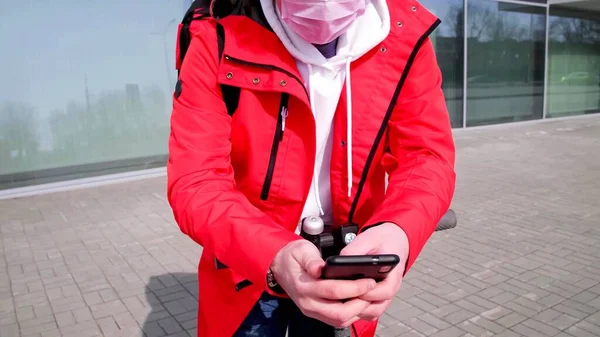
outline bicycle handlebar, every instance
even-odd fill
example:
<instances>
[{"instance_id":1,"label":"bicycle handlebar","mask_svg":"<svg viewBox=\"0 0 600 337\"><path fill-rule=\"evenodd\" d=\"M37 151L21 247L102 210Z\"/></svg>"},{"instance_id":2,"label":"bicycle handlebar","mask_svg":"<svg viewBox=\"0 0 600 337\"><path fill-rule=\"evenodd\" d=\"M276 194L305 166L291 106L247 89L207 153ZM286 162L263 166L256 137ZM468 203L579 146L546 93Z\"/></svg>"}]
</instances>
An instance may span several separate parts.
<instances>
[{"instance_id":1,"label":"bicycle handlebar","mask_svg":"<svg viewBox=\"0 0 600 337\"><path fill-rule=\"evenodd\" d=\"M454 228L457 226L457 217L455 212L450 208L443 216L438 223L436 227L435 231L442 231ZM334 329L334 337L352 337L352 332L350 327L346 328L342 328L338 329L338 328Z\"/></svg>"}]
</instances>

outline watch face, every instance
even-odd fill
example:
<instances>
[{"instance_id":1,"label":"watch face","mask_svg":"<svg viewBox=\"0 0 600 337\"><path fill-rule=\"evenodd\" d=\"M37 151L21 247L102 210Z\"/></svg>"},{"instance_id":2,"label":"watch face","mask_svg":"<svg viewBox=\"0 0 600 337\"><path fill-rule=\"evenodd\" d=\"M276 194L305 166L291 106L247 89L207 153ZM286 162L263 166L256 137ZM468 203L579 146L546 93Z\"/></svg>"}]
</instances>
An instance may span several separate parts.
<instances>
[{"instance_id":1,"label":"watch face","mask_svg":"<svg viewBox=\"0 0 600 337\"><path fill-rule=\"evenodd\" d=\"M270 290L271 290L276 293L284 293L283 289L281 288L275 279L274 275L273 275L272 271L269 270L267 274L267 284Z\"/></svg>"},{"instance_id":2,"label":"watch face","mask_svg":"<svg viewBox=\"0 0 600 337\"><path fill-rule=\"evenodd\" d=\"M284 292L280 285L271 277L268 281L268 286L270 290L277 294L281 294L284 293Z\"/></svg>"},{"instance_id":3,"label":"watch face","mask_svg":"<svg viewBox=\"0 0 600 337\"><path fill-rule=\"evenodd\" d=\"M273 287L277 284L274 279L274 276L270 270L269 270L267 274L267 282L269 286L269 287Z\"/></svg>"}]
</instances>

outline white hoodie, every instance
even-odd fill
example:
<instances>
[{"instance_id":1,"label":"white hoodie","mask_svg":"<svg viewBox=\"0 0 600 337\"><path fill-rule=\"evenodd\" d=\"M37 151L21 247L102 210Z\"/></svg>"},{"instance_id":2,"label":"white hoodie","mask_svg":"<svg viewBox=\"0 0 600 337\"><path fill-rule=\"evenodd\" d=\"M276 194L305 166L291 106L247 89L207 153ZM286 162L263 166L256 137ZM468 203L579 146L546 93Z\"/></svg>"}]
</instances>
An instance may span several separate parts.
<instances>
[{"instance_id":1,"label":"white hoodie","mask_svg":"<svg viewBox=\"0 0 600 337\"><path fill-rule=\"evenodd\" d=\"M332 146L332 122L344 84L346 84L348 114L347 137L348 162L347 167L349 173L348 186L348 196L350 196L352 185L351 173L352 161L352 145L351 124L352 118L350 64L381 43L387 36L390 30L390 19L386 0L366 0L366 8L364 14L356 19L346 32L339 37L336 56L326 59L315 46L305 41L297 34L281 19L280 12L276 7L273 0L261 0L261 5L268 23L290 53L296 60L298 69L310 94L311 107L316 123L316 157L312 182L309 195L303 210L301 219L311 215L319 215L327 221L332 219L332 207L330 181L330 162ZM299 227L295 233L299 233Z\"/></svg>"}]
</instances>

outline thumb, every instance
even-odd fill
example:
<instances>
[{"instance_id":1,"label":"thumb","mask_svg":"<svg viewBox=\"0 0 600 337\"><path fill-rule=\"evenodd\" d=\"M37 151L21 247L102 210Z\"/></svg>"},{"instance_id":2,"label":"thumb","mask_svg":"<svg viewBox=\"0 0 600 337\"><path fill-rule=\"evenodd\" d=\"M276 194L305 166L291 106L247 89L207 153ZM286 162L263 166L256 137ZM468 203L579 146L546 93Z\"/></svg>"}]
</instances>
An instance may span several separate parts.
<instances>
[{"instance_id":1,"label":"thumb","mask_svg":"<svg viewBox=\"0 0 600 337\"><path fill-rule=\"evenodd\" d=\"M365 255L376 254L377 252L378 245L377 241L374 241L372 236L366 234L366 232L361 235L359 235L349 244L341 251L340 255Z\"/></svg>"},{"instance_id":2,"label":"thumb","mask_svg":"<svg viewBox=\"0 0 600 337\"><path fill-rule=\"evenodd\" d=\"M298 253L296 259L301 267L313 278L319 278L321 275L321 271L325 263L320 254L319 250L311 243L307 242L307 244L301 246L301 248Z\"/></svg>"}]
</instances>

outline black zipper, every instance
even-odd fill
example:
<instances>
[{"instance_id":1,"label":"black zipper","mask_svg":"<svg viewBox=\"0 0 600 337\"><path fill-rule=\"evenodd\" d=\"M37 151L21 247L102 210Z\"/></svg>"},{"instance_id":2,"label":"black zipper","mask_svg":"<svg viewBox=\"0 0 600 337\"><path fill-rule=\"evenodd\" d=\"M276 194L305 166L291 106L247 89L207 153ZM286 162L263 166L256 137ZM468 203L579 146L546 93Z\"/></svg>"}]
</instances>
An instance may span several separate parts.
<instances>
[{"instance_id":1,"label":"black zipper","mask_svg":"<svg viewBox=\"0 0 600 337\"><path fill-rule=\"evenodd\" d=\"M357 208L360 196L365 185L369 170L374 158L375 154L384 135L389 121L407 77L410 70L420 49L425 41L441 22L439 18L419 39L416 43L410 55L397 86L395 90L379 130L374 141L366 161L365 166L362 172L360 181L348 215L348 223L351 224Z\"/></svg>"},{"instance_id":2,"label":"black zipper","mask_svg":"<svg viewBox=\"0 0 600 337\"><path fill-rule=\"evenodd\" d=\"M302 80L296 76L292 73L286 70L276 66L271 65L252 62L236 58L226 54L225 57L226 60L230 60L241 64L271 70L280 72L292 78L299 83L308 97L310 96Z\"/></svg>"},{"instance_id":3,"label":"black zipper","mask_svg":"<svg viewBox=\"0 0 600 337\"><path fill-rule=\"evenodd\" d=\"M279 144L283 138L283 130L282 126L283 122L283 112L287 113L287 110L289 98L289 94L285 93L282 93L280 105L278 113L276 129L271 150L268 168L261 193L261 200L267 200L271 186L272 178L274 171ZM276 66L248 61L236 58L226 54L224 57L227 60L241 64L280 72L292 78L300 84L309 99L309 94L304 85L303 81L292 73L286 70Z\"/></svg>"},{"instance_id":4,"label":"black zipper","mask_svg":"<svg viewBox=\"0 0 600 337\"><path fill-rule=\"evenodd\" d=\"M276 129L275 129L273 141L271 149L267 172L265 178L261 194L261 200L267 200L269 193L271 185L276 162L279 147L279 143L283 140L283 122L284 114L287 114L288 103L289 99L289 94L283 93L281 96L280 104L278 112Z\"/></svg>"}]
</instances>

